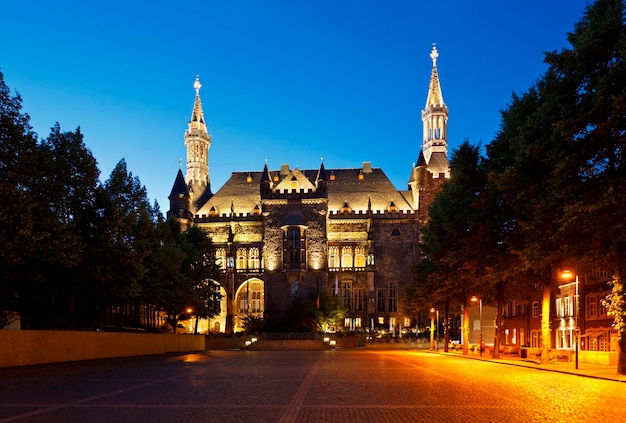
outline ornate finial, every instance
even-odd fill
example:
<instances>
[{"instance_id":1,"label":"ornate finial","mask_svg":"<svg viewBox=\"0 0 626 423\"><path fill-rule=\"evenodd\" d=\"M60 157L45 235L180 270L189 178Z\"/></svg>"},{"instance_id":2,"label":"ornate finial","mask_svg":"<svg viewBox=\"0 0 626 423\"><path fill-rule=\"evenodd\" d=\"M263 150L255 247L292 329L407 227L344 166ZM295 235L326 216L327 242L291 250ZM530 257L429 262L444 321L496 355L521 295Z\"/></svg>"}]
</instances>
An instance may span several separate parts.
<instances>
[{"instance_id":1,"label":"ornate finial","mask_svg":"<svg viewBox=\"0 0 626 423\"><path fill-rule=\"evenodd\" d=\"M321 162L323 162L323 156L321 156L320 159Z\"/></svg>"},{"instance_id":2,"label":"ornate finial","mask_svg":"<svg viewBox=\"0 0 626 423\"><path fill-rule=\"evenodd\" d=\"M268 163L268 158L267 157L263 160L265 161L265 165L269 164Z\"/></svg>"},{"instance_id":3,"label":"ornate finial","mask_svg":"<svg viewBox=\"0 0 626 423\"><path fill-rule=\"evenodd\" d=\"M439 54L436 48L436 43L433 43L433 48L430 54L430 56L433 62L433 67L436 67L436 62Z\"/></svg>"},{"instance_id":4,"label":"ornate finial","mask_svg":"<svg viewBox=\"0 0 626 423\"><path fill-rule=\"evenodd\" d=\"M179 169L182 169L182 158L179 158Z\"/></svg>"},{"instance_id":5,"label":"ornate finial","mask_svg":"<svg viewBox=\"0 0 626 423\"><path fill-rule=\"evenodd\" d=\"M193 86L196 91L196 95L199 95L199 91L201 87L201 84L199 79L199 75L196 75L196 78L194 83Z\"/></svg>"}]
</instances>

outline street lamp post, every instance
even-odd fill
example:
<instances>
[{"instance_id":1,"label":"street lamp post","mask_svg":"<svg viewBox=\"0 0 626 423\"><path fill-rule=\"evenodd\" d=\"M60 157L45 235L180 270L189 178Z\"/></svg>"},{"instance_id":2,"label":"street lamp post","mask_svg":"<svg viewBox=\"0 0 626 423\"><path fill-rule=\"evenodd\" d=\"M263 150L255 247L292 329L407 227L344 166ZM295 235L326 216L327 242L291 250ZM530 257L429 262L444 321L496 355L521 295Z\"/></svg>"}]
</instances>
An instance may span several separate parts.
<instances>
[{"instance_id":1,"label":"street lamp post","mask_svg":"<svg viewBox=\"0 0 626 423\"><path fill-rule=\"evenodd\" d=\"M478 297L472 295L471 300L473 302L479 301L479 320L480 328L479 349L479 353L482 358L483 342L483 335L482 314L482 298L479 299Z\"/></svg>"},{"instance_id":2,"label":"street lamp post","mask_svg":"<svg viewBox=\"0 0 626 423\"><path fill-rule=\"evenodd\" d=\"M430 349L431 351L434 350L434 315L435 309L431 307L430 312L431 323L430 326Z\"/></svg>"}]
</instances>

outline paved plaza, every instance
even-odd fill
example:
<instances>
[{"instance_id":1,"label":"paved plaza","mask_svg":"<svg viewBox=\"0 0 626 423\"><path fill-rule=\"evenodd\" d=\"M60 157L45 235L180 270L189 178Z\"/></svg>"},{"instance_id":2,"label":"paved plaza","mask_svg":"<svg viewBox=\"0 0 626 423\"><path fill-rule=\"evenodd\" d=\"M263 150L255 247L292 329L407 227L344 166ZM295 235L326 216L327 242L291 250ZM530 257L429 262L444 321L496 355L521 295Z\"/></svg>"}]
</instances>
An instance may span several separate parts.
<instances>
[{"instance_id":1,"label":"paved plaza","mask_svg":"<svg viewBox=\"0 0 626 423\"><path fill-rule=\"evenodd\" d=\"M451 354L391 350L340 349L323 351L209 351L193 354L143 357L0 369L0 422L367 422L525 422L622 421L624 414L622 406L626 393L626 383L595 377L583 377L559 371L542 371L535 363L495 362L466 358Z\"/></svg>"}]
</instances>

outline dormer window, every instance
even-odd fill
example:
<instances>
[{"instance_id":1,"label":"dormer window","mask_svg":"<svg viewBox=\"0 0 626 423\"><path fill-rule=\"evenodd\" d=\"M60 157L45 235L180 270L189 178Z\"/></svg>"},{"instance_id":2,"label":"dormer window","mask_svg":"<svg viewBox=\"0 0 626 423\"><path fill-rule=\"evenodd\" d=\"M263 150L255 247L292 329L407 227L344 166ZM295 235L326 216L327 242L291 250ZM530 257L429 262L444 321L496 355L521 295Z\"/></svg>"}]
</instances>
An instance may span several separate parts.
<instances>
[{"instance_id":1,"label":"dormer window","mask_svg":"<svg viewBox=\"0 0 626 423\"><path fill-rule=\"evenodd\" d=\"M344 204L342 208L342 212L345 213L346 213L350 212L350 208L347 202L348 201L344 202Z\"/></svg>"},{"instance_id":2,"label":"dormer window","mask_svg":"<svg viewBox=\"0 0 626 423\"><path fill-rule=\"evenodd\" d=\"M334 172L331 172L330 177L329 176L330 181L334 181L335 180L335 176Z\"/></svg>"},{"instance_id":3,"label":"dormer window","mask_svg":"<svg viewBox=\"0 0 626 423\"><path fill-rule=\"evenodd\" d=\"M390 212L394 212L397 211L397 208L393 201L391 201L389 205L389 210Z\"/></svg>"},{"instance_id":4,"label":"dormer window","mask_svg":"<svg viewBox=\"0 0 626 423\"><path fill-rule=\"evenodd\" d=\"M209 213L211 217L215 217L217 213L215 206L212 206L209 212Z\"/></svg>"},{"instance_id":5,"label":"dormer window","mask_svg":"<svg viewBox=\"0 0 626 423\"><path fill-rule=\"evenodd\" d=\"M261 210L258 204L256 205L255 206L253 210L253 214L255 215L259 215L261 214Z\"/></svg>"},{"instance_id":6,"label":"dormer window","mask_svg":"<svg viewBox=\"0 0 626 423\"><path fill-rule=\"evenodd\" d=\"M249 172L246 178L247 183L251 183L252 181L252 177L250 173Z\"/></svg>"},{"instance_id":7,"label":"dormer window","mask_svg":"<svg viewBox=\"0 0 626 423\"><path fill-rule=\"evenodd\" d=\"M291 191L292 190L298 190L298 182L295 176L291 179L290 184Z\"/></svg>"}]
</instances>

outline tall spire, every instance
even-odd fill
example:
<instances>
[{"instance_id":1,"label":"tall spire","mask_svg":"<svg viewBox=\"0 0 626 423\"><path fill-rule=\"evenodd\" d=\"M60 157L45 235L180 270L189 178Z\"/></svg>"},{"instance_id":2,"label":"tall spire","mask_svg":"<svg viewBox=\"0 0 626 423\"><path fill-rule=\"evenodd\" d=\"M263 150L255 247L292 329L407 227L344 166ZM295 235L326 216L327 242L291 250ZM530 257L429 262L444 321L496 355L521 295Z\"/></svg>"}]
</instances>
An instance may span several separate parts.
<instances>
[{"instance_id":1,"label":"tall spire","mask_svg":"<svg viewBox=\"0 0 626 423\"><path fill-rule=\"evenodd\" d=\"M199 76L196 76L193 86L196 92L194 104L191 117L184 138L184 143L187 148L186 179L192 201L192 206L193 212L197 211L211 195L210 184L208 160L208 151L211 145L211 135L208 133L205 121L199 92L201 87Z\"/></svg>"},{"instance_id":2,"label":"tall spire","mask_svg":"<svg viewBox=\"0 0 626 423\"><path fill-rule=\"evenodd\" d=\"M440 106L444 105L443 98L439 81L436 62L439 54L436 48L436 44L433 42L433 48L430 54L433 64L430 82L429 86L429 90L426 102L426 109L430 106Z\"/></svg>"},{"instance_id":3,"label":"tall spire","mask_svg":"<svg viewBox=\"0 0 626 423\"><path fill-rule=\"evenodd\" d=\"M423 154L430 171L436 177L443 173L446 177L449 176L449 165L447 157L447 135L448 109L444 102L437 69L437 61L439 54L434 43L430 55L433 64L425 109L422 111L423 131Z\"/></svg>"}]
</instances>

